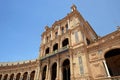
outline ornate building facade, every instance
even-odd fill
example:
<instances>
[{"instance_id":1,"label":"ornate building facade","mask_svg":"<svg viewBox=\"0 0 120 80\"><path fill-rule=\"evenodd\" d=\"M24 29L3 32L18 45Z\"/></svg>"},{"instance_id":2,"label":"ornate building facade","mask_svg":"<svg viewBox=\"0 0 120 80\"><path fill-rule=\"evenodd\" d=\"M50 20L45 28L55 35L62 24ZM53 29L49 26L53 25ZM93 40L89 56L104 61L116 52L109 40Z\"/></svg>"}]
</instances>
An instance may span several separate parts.
<instances>
[{"instance_id":1,"label":"ornate building facade","mask_svg":"<svg viewBox=\"0 0 120 80\"><path fill-rule=\"evenodd\" d=\"M12 63L0 63L0 80L120 80L120 28L115 31L103 37L99 37L95 32L90 25L81 15L78 11L76 6L74 4L71 8L72 11L67 15L67 16L60 20L55 22L51 27L46 26L45 29L45 33L44 31L41 37L42 37L39 54L39 56L36 60L32 60L20 62Z\"/></svg>"}]
</instances>

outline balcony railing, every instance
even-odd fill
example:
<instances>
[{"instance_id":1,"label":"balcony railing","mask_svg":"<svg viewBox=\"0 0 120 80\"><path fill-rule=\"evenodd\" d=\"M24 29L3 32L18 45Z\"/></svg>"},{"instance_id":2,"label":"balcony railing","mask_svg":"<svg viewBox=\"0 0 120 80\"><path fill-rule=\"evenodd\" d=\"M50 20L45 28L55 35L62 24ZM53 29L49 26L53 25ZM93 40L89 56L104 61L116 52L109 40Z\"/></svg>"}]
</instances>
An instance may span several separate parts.
<instances>
[{"instance_id":1,"label":"balcony railing","mask_svg":"<svg viewBox=\"0 0 120 80\"><path fill-rule=\"evenodd\" d=\"M116 76L114 77L109 77L105 78L95 79L96 80L120 80L120 76Z\"/></svg>"},{"instance_id":2,"label":"balcony railing","mask_svg":"<svg viewBox=\"0 0 120 80\"><path fill-rule=\"evenodd\" d=\"M56 54L62 53L63 52L69 49L69 48L68 44L67 46L65 46L58 50L56 50L51 53L44 55L46 56L40 57L40 60L42 60L55 55Z\"/></svg>"}]
</instances>

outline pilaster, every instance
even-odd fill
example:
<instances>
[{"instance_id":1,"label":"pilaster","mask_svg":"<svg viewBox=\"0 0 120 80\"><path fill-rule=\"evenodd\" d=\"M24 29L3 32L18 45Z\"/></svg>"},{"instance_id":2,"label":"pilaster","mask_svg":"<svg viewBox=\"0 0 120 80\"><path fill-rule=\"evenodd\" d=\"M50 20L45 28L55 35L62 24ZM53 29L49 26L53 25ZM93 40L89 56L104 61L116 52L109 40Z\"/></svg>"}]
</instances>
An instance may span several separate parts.
<instances>
[{"instance_id":1,"label":"pilaster","mask_svg":"<svg viewBox=\"0 0 120 80\"><path fill-rule=\"evenodd\" d=\"M74 76L73 63L73 58L72 49L69 50L70 56L70 70L71 76L71 80L74 80Z\"/></svg>"},{"instance_id":2,"label":"pilaster","mask_svg":"<svg viewBox=\"0 0 120 80\"><path fill-rule=\"evenodd\" d=\"M46 76L45 80L49 80L50 78L50 70L49 63L49 59L47 59L47 67Z\"/></svg>"},{"instance_id":3,"label":"pilaster","mask_svg":"<svg viewBox=\"0 0 120 80\"><path fill-rule=\"evenodd\" d=\"M59 70L60 62L59 55L57 55L57 73L56 80L60 80L59 74L60 75L59 73L61 71Z\"/></svg>"},{"instance_id":4,"label":"pilaster","mask_svg":"<svg viewBox=\"0 0 120 80\"><path fill-rule=\"evenodd\" d=\"M8 80L10 80L10 74L8 74L7 79Z\"/></svg>"}]
</instances>

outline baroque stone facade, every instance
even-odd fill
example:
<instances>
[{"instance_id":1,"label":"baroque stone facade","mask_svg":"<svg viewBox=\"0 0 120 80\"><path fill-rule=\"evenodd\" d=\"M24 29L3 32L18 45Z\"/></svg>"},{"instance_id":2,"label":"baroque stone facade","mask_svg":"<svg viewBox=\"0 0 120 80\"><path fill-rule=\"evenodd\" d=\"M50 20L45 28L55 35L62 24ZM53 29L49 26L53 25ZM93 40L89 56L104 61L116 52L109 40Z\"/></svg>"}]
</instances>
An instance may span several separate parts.
<instances>
[{"instance_id":1,"label":"baroque stone facade","mask_svg":"<svg viewBox=\"0 0 120 80\"><path fill-rule=\"evenodd\" d=\"M120 80L120 29L117 30L103 37L99 37L95 32L90 25L81 15L78 11L76 6L74 4L71 8L72 11L67 15L67 16L60 20L55 22L51 27L46 26L45 28L45 32L43 32L42 37L39 54L40 53L39 57L35 60L26 61L13 63L0 63L0 80Z\"/></svg>"}]
</instances>

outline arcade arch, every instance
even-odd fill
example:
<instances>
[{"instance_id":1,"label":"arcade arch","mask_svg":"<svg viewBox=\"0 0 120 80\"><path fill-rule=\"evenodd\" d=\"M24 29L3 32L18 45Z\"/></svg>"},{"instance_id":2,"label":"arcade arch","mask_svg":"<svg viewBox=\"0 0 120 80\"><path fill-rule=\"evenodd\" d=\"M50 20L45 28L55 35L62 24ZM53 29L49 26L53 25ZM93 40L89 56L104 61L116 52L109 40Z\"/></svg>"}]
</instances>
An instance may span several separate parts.
<instances>
[{"instance_id":1,"label":"arcade arch","mask_svg":"<svg viewBox=\"0 0 120 80\"><path fill-rule=\"evenodd\" d=\"M104 55L108 69L109 70L110 76L119 76L120 74L120 48L116 48L116 49L109 50L108 53L107 51L105 55Z\"/></svg>"},{"instance_id":2,"label":"arcade arch","mask_svg":"<svg viewBox=\"0 0 120 80\"><path fill-rule=\"evenodd\" d=\"M8 74L5 74L3 80L7 80L8 76Z\"/></svg>"},{"instance_id":3,"label":"arcade arch","mask_svg":"<svg viewBox=\"0 0 120 80\"><path fill-rule=\"evenodd\" d=\"M55 62L52 66L51 70L52 68L51 73L51 80L56 80L57 72L57 63Z\"/></svg>"},{"instance_id":4,"label":"arcade arch","mask_svg":"<svg viewBox=\"0 0 120 80\"><path fill-rule=\"evenodd\" d=\"M35 75L35 71L32 71L30 75L30 80L34 80Z\"/></svg>"},{"instance_id":5,"label":"arcade arch","mask_svg":"<svg viewBox=\"0 0 120 80\"><path fill-rule=\"evenodd\" d=\"M21 73L18 73L16 76L16 80L20 80Z\"/></svg>"},{"instance_id":6,"label":"arcade arch","mask_svg":"<svg viewBox=\"0 0 120 80\"><path fill-rule=\"evenodd\" d=\"M64 61L62 65L62 68L63 80L70 80L70 63L69 59L68 59L64 60Z\"/></svg>"},{"instance_id":7,"label":"arcade arch","mask_svg":"<svg viewBox=\"0 0 120 80\"><path fill-rule=\"evenodd\" d=\"M25 72L23 75L23 79L21 80L27 80L28 72Z\"/></svg>"},{"instance_id":8,"label":"arcade arch","mask_svg":"<svg viewBox=\"0 0 120 80\"><path fill-rule=\"evenodd\" d=\"M45 80L46 76L46 74L47 66L44 66L42 74L42 80Z\"/></svg>"},{"instance_id":9,"label":"arcade arch","mask_svg":"<svg viewBox=\"0 0 120 80\"><path fill-rule=\"evenodd\" d=\"M14 78L14 74L11 74L10 76L10 80L13 80Z\"/></svg>"}]
</instances>

